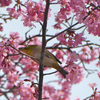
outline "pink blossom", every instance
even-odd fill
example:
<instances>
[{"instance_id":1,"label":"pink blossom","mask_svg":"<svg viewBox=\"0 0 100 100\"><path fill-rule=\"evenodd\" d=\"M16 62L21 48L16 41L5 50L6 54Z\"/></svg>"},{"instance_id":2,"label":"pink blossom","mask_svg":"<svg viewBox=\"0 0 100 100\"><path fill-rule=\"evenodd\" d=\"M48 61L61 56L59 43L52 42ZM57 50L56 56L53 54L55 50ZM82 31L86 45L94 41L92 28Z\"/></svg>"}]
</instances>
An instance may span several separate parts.
<instances>
[{"instance_id":1,"label":"pink blossom","mask_svg":"<svg viewBox=\"0 0 100 100\"><path fill-rule=\"evenodd\" d=\"M28 76L30 80L32 80L36 79L36 78L35 74L38 69L38 64L34 62L31 62L25 65L25 69L22 70L25 72L29 72L25 74L27 75L25 76ZM25 61L26 61L26 60L25 59Z\"/></svg>"},{"instance_id":2,"label":"pink blossom","mask_svg":"<svg viewBox=\"0 0 100 100\"><path fill-rule=\"evenodd\" d=\"M59 29L61 29L61 25L65 20L65 22L68 21L69 18L67 17L70 13L71 9L69 4L68 1L62 0L63 1L58 1L59 5L60 3L61 5L60 11L56 14L58 15L55 15L55 21L58 23L54 25L54 28Z\"/></svg>"},{"instance_id":3,"label":"pink blossom","mask_svg":"<svg viewBox=\"0 0 100 100\"><path fill-rule=\"evenodd\" d=\"M80 98L76 96L76 99L74 100L82 100Z\"/></svg>"},{"instance_id":4,"label":"pink blossom","mask_svg":"<svg viewBox=\"0 0 100 100\"><path fill-rule=\"evenodd\" d=\"M17 73L13 72L10 71L7 75L7 79L13 84L16 85L17 79L18 81L19 75Z\"/></svg>"},{"instance_id":5,"label":"pink blossom","mask_svg":"<svg viewBox=\"0 0 100 100\"><path fill-rule=\"evenodd\" d=\"M70 8L71 6L73 10L76 14L76 21L77 19L80 23L84 23L87 27L90 35L90 33L91 33L95 35L96 37L96 35L100 36L100 27L99 29L100 24L99 26L100 23L98 23L100 20L99 15L100 17L100 11L98 10L94 10L93 12L94 6L90 6L88 9L86 6L86 2L87 3L90 5L93 3L96 7L97 6L99 5L99 0L95 1L95 0L90 1L92 0L85 1L87 0L80 0L74 1L76 0L72 0L68 3L70 4ZM88 15L88 12L92 12L92 13ZM86 18L84 17L87 16Z\"/></svg>"},{"instance_id":6,"label":"pink blossom","mask_svg":"<svg viewBox=\"0 0 100 100\"><path fill-rule=\"evenodd\" d=\"M79 58L80 58L78 54L77 56L77 54L74 50L71 54L70 52L70 58L71 60L76 62L76 60L77 62Z\"/></svg>"},{"instance_id":7,"label":"pink blossom","mask_svg":"<svg viewBox=\"0 0 100 100\"><path fill-rule=\"evenodd\" d=\"M63 19L66 19L66 16L65 16L60 12L58 13L57 14L55 21L59 23L61 23L65 20Z\"/></svg>"},{"instance_id":8,"label":"pink blossom","mask_svg":"<svg viewBox=\"0 0 100 100\"><path fill-rule=\"evenodd\" d=\"M26 5L26 11L25 12L26 14L23 15L22 21L24 21L24 24L25 26L30 26L31 27L31 26L34 26L35 27L35 25L32 22L39 22L44 20L44 10L45 10L45 6L41 0L39 3L34 3L34 1L31 0L29 0L29 2L25 2L25 5ZM50 13L50 10L49 13ZM49 14L50 15L50 14ZM49 17L50 17L50 16Z\"/></svg>"},{"instance_id":9,"label":"pink blossom","mask_svg":"<svg viewBox=\"0 0 100 100\"><path fill-rule=\"evenodd\" d=\"M63 89L59 90L60 89L54 89L54 87L44 84L43 93L43 98L49 98L49 100L55 100L53 99L57 100L61 99L59 100L69 100L69 96L68 98L69 94L69 91L66 91L66 87L63 91ZM67 85L65 84L66 85L61 85L63 86Z\"/></svg>"},{"instance_id":10,"label":"pink blossom","mask_svg":"<svg viewBox=\"0 0 100 100\"><path fill-rule=\"evenodd\" d=\"M58 23L53 26L55 29L62 29L61 25L59 24L61 23Z\"/></svg>"},{"instance_id":11,"label":"pink blossom","mask_svg":"<svg viewBox=\"0 0 100 100\"><path fill-rule=\"evenodd\" d=\"M1 87L4 86L3 89L0 89L1 94L0 95L0 96L7 91L12 93L13 97L17 97L17 95L20 100L37 100L38 98L38 86L32 85L37 81L38 83L38 78L37 74L38 70L38 64L28 57L24 56L26 55L22 55L18 52L18 48L20 43L25 42L23 46L26 45L32 45L37 44L35 45L40 45L42 44L40 40L37 37L29 35L25 41L21 38L20 37L18 32L11 32L9 36L9 38L1 37L0 46L0 70L2 70L3 75L1 75L0 83ZM99 56L100 50L97 48L92 47L88 46L81 49L78 53L76 52L74 47L80 47L85 39L83 36L83 33L76 33L75 31L71 30L66 30L68 31L64 32L58 36L57 35L57 39L59 43L58 47L64 47L68 49L60 50L56 49L52 50L61 61L66 63L66 64L64 70L68 71L69 73L70 74L66 75L66 79L63 79L60 73L56 73L57 77L58 75L58 80L54 81L56 84L60 86L60 90L55 88L57 87L46 84L43 84L43 98L46 98L50 100L70 100L69 96L71 95L71 88L73 84L76 84L82 81L84 77L84 73L83 72L84 68L79 65L81 61L82 62L85 63L89 63L96 60ZM99 0L51 0L49 1L53 3L57 2L60 6L60 9L58 13L56 13L55 18L56 23L53 27L57 29L62 29L62 25L60 25L64 22L65 23L72 17L68 16L73 12L75 16L75 18L79 23L83 23L87 27L89 34L92 33L92 34L100 36L100 13L99 9L93 10L95 7L90 3L94 3L95 6L99 6L100 3ZM20 0L16 0L17 4L15 6L11 8L7 8L7 10L10 16L10 19L14 18L17 19L21 15L24 26L27 26L32 27L32 26L36 27L34 23L35 22L43 22L44 18L45 4L46 4L45 0L40 0L38 4L32 0L27 0L29 1L24 3L26 4L21 4ZM89 84L90 87L95 90L93 92L93 97L89 98L92 100L99 100L100 96L100 92L96 90L98 89L93 87L97 86L96 85L96 83L92 83L94 84ZM6 2L0 1L0 6L3 7L9 5L11 0L3 0ZM0 23L0 31L3 31L2 23ZM13 98L11 97L8 99L13 100L17 100L17 98ZM51 8L50 10L49 8L48 19L50 16ZM97 66L100 66L100 59L97 63ZM22 10L22 5L26 7ZM98 77L100 77L100 72L98 72ZM2 82L3 79L6 82ZM87 16L85 20L84 17ZM75 99L79 100L79 98ZM90 14L88 13L91 12ZM86 15L89 14L88 16Z\"/></svg>"},{"instance_id":12,"label":"pink blossom","mask_svg":"<svg viewBox=\"0 0 100 100\"><path fill-rule=\"evenodd\" d=\"M57 38L57 41L58 39L61 43L62 44L66 45L67 43L66 38L64 33L60 34Z\"/></svg>"},{"instance_id":13,"label":"pink blossom","mask_svg":"<svg viewBox=\"0 0 100 100\"><path fill-rule=\"evenodd\" d=\"M23 16L21 21L25 21L23 22L24 26L29 26L29 27L33 26L36 27L27 16Z\"/></svg>"},{"instance_id":14,"label":"pink blossom","mask_svg":"<svg viewBox=\"0 0 100 100\"><path fill-rule=\"evenodd\" d=\"M96 83L92 83L92 84L87 85L90 86L94 91L94 87L98 85Z\"/></svg>"},{"instance_id":15,"label":"pink blossom","mask_svg":"<svg viewBox=\"0 0 100 100\"><path fill-rule=\"evenodd\" d=\"M36 100L37 99L33 96L34 90L34 88L32 86L31 88L29 84L26 86L22 85L19 89L19 91L21 98L19 99L24 100L34 100L32 99Z\"/></svg>"},{"instance_id":16,"label":"pink blossom","mask_svg":"<svg viewBox=\"0 0 100 100\"><path fill-rule=\"evenodd\" d=\"M89 84L90 88L91 86L93 90L93 94L91 96L89 100L99 100L100 98L100 91L98 91L96 87L94 90L94 88L96 85L96 83Z\"/></svg>"},{"instance_id":17,"label":"pink blossom","mask_svg":"<svg viewBox=\"0 0 100 100\"><path fill-rule=\"evenodd\" d=\"M82 47L82 51L81 49L82 53L80 55L82 59L84 62L89 64L91 62L95 60L96 60L96 59L98 56L98 52L97 48L92 48L94 47L88 48L89 47L84 47L83 49ZM98 66L99 64L100 63L95 64Z\"/></svg>"},{"instance_id":18,"label":"pink blossom","mask_svg":"<svg viewBox=\"0 0 100 100\"><path fill-rule=\"evenodd\" d=\"M77 17L79 22L83 22L83 19L85 15L86 17L86 12L87 10L85 6L85 2L82 1L84 0L80 0L74 1L76 0L71 0L70 3L70 5L74 11L75 13L76 11L76 15Z\"/></svg>"},{"instance_id":19,"label":"pink blossom","mask_svg":"<svg viewBox=\"0 0 100 100\"><path fill-rule=\"evenodd\" d=\"M100 79L100 72L97 73L97 74Z\"/></svg>"},{"instance_id":20,"label":"pink blossom","mask_svg":"<svg viewBox=\"0 0 100 100\"><path fill-rule=\"evenodd\" d=\"M63 62L64 58L64 52L62 50L58 50L60 51L57 51L56 56L57 58L62 60Z\"/></svg>"},{"instance_id":21,"label":"pink blossom","mask_svg":"<svg viewBox=\"0 0 100 100\"><path fill-rule=\"evenodd\" d=\"M9 14L11 17L12 18L19 19L17 18L21 15L21 11L19 10L16 11L15 8L7 8L7 10Z\"/></svg>"},{"instance_id":22,"label":"pink blossom","mask_svg":"<svg viewBox=\"0 0 100 100\"><path fill-rule=\"evenodd\" d=\"M96 65L98 67L100 67L100 61L98 61Z\"/></svg>"},{"instance_id":23,"label":"pink blossom","mask_svg":"<svg viewBox=\"0 0 100 100\"><path fill-rule=\"evenodd\" d=\"M13 98L11 97L8 99L13 100L17 100L17 98Z\"/></svg>"},{"instance_id":24,"label":"pink blossom","mask_svg":"<svg viewBox=\"0 0 100 100\"><path fill-rule=\"evenodd\" d=\"M41 45L41 40L39 38L35 37L34 39L33 37L29 43L29 45L35 44L36 45ZM34 37L34 36L35 35L31 36ZM29 35L29 37L30 37L30 36Z\"/></svg>"},{"instance_id":25,"label":"pink blossom","mask_svg":"<svg viewBox=\"0 0 100 100\"><path fill-rule=\"evenodd\" d=\"M9 6L12 2L12 0L0 0L0 7L2 7Z\"/></svg>"},{"instance_id":26,"label":"pink blossom","mask_svg":"<svg viewBox=\"0 0 100 100\"><path fill-rule=\"evenodd\" d=\"M76 47L78 44L82 44L82 40L83 41L86 39L83 37L83 33L79 33L81 34L75 34L75 38L74 36L75 42Z\"/></svg>"},{"instance_id":27,"label":"pink blossom","mask_svg":"<svg viewBox=\"0 0 100 100\"><path fill-rule=\"evenodd\" d=\"M73 31L73 33L68 32L60 34L57 38L57 41L58 39L61 43L62 44L75 47L79 45L80 44L82 44L82 40L83 42L85 38L83 37L83 33L77 34L76 35Z\"/></svg>"},{"instance_id":28,"label":"pink blossom","mask_svg":"<svg viewBox=\"0 0 100 100\"><path fill-rule=\"evenodd\" d=\"M100 93L96 93L94 97L94 100L99 100L100 98Z\"/></svg>"},{"instance_id":29,"label":"pink blossom","mask_svg":"<svg viewBox=\"0 0 100 100\"><path fill-rule=\"evenodd\" d=\"M98 0L97 0L97 4L100 5L100 1Z\"/></svg>"},{"instance_id":30,"label":"pink blossom","mask_svg":"<svg viewBox=\"0 0 100 100\"><path fill-rule=\"evenodd\" d=\"M67 43L70 47L71 46L75 47L74 41L70 38L69 38Z\"/></svg>"},{"instance_id":31,"label":"pink blossom","mask_svg":"<svg viewBox=\"0 0 100 100\"><path fill-rule=\"evenodd\" d=\"M84 77L83 71L83 67L78 66L74 68L73 66L73 69L70 70L70 79L73 84L74 84L78 83L82 81ZM66 76L66 78L67 78L67 77Z\"/></svg>"},{"instance_id":32,"label":"pink blossom","mask_svg":"<svg viewBox=\"0 0 100 100\"><path fill-rule=\"evenodd\" d=\"M1 27L2 23L0 23L0 31L2 32L3 31L3 27L2 26Z\"/></svg>"},{"instance_id":33,"label":"pink blossom","mask_svg":"<svg viewBox=\"0 0 100 100\"><path fill-rule=\"evenodd\" d=\"M17 32L11 32L10 35L10 37L14 39L18 39L19 37L19 33Z\"/></svg>"}]
</instances>

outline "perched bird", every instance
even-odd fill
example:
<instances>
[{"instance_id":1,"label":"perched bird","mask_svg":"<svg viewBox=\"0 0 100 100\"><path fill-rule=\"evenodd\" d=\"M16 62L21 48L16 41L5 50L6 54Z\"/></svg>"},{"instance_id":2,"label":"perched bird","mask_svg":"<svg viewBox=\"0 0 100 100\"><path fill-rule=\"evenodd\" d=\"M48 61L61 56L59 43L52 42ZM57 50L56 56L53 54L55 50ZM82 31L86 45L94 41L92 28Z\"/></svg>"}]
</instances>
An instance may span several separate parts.
<instances>
[{"instance_id":1,"label":"perched bird","mask_svg":"<svg viewBox=\"0 0 100 100\"><path fill-rule=\"evenodd\" d=\"M68 73L69 72L65 71L62 67L60 67L58 63L61 63L53 54L46 49L45 49L43 61L43 66L46 67L51 67L55 69L60 72L63 76L65 78ZM36 59L33 59L33 60L39 64L39 62L40 61L36 60L37 59L40 59L41 53L41 46L37 45L29 45L26 47L19 48L20 51L22 51L28 55L33 57L36 58Z\"/></svg>"}]
</instances>

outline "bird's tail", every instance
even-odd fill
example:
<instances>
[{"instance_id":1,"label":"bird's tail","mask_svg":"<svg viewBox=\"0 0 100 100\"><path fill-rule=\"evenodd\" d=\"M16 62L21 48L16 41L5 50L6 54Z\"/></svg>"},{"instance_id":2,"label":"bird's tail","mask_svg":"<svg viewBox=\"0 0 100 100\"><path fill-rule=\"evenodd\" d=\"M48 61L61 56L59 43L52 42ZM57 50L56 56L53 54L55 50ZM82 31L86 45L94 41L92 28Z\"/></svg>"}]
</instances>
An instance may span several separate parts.
<instances>
[{"instance_id":1,"label":"bird's tail","mask_svg":"<svg viewBox=\"0 0 100 100\"><path fill-rule=\"evenodd\" d=\"M65 79L67 77L65 76L69 73L68 72L64 70L64 69L60 67L60 69L58 71L62 74Z\"/></svg>"}]
</instances>

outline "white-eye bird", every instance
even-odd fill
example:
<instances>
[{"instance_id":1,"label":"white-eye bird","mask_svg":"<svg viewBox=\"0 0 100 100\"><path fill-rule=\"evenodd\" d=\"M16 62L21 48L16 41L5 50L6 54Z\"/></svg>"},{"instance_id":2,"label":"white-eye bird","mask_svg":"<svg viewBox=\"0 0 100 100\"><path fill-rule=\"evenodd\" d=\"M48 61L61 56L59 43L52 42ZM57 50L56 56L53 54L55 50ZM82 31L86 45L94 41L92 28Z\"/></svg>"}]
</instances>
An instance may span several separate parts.
<instances>
[{"instance_id":1,"label":"white-eye bird","mask_svg":"<svg viewBox=\"0 0 100 100\"><path fill-rule=\"evenodd\" d=\"M46 67L50 67L55 69L60 72L63 76L65 78L68 73L69 72L65 71L62 67L60 67L58 63L62 64L61 63L51 52L50 52L46 49L45 49L43 61L43 66ZM40 59L41 51L41 46L37 45L29 45L26 47L19 48L20 51L22 51L28 55L33 57L36 58L36 59L33 59L33 60L39 64L39 62L40 61L36 60L37 59Z\"/></svg>"}]
</instances>

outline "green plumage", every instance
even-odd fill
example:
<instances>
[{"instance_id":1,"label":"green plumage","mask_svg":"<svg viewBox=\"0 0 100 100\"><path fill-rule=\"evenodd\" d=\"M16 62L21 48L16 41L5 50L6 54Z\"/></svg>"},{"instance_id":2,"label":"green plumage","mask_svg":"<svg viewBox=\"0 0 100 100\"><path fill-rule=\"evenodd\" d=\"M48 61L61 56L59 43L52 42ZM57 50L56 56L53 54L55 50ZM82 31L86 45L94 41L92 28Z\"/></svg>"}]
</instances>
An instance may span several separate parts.
<instances>
[{"instance_id":1,"label":"green plumage","mask_svg":"<svg viewBox=\"0 0 100 100\"><path fill-rule=\"evenodd\" d=\"M51 52L50 52L46 49L45 49L43 61L43 66L46 67L51 67L59 71L63 76L65 78L68 73L69 72L65 71L62 67L60 67L58 63L62 64L61 63ZM33 59L35 62L40 63L38 62L40 61L36 60L37 59L40 59L41 51L41 46L37 45L29 45L29 46L21 48L18 49L22 51L25 53L30 56L34 57L35 59Z\"/></svg>"}]
</instances>

